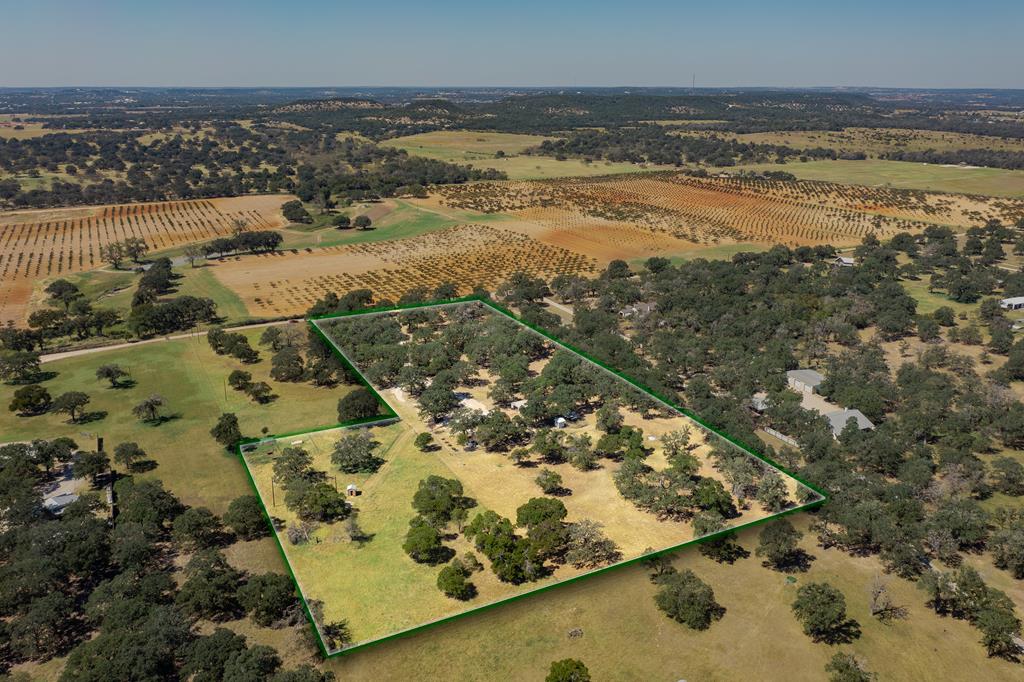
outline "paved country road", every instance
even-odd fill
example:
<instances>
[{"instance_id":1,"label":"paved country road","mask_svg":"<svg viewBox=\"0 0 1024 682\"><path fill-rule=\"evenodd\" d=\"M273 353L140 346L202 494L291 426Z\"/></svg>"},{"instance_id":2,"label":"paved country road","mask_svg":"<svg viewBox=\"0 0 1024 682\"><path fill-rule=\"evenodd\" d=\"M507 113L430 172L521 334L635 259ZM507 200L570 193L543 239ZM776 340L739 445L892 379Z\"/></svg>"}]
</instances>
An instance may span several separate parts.
<instances>
[{"instance_id":1,"label":"paved country road","mask_svg":"<svg viewBox=\"0 0 1024 682\"><path fill-rule=\"evenodd\" d=\"M202 336L206 335L207 331L199 331L169 336L97 347L74 350L41 355L40 362L44 363L77 356L133 347L148 344ZM233 331L266 327L270 326L302 322L301 318L275 321L230 327L224 328Z\"/></svg>"}]
</instances>

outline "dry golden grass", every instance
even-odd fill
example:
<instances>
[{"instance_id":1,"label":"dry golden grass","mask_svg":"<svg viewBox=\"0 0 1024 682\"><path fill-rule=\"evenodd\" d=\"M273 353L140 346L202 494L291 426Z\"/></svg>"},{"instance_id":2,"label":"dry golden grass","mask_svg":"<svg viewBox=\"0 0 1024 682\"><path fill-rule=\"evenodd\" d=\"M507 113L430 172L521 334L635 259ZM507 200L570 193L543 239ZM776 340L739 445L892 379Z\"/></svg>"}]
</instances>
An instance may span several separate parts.
<instances>
[{"instance_id":1,"label":"dry golden grass","mask_svg":"<svg viewBox=\"0 0 1024 682\"><path fill-rule=\"evenodd\" d=\"M478 595L464 603L448 599L435 588L438 567L416 564L400 549L413 512L410 503L420 480L432 475L458 479L477 504L469 516L488 509L514 521L518 507L533 498L544 496L534 480L542 465L558 471L571 494L559 497L567 509L567 521L598 520L627 560L642 555L646 549L673 547L695 537L690 520L662 518L637 508L617 491L613 478L621 463L602 459L595 469L583 472L567 464L513 464L504 453L471 450L459 445L447 426L426 424L419 415L416 403L399 389L391 389L383 394L402 421L394 425L369 429L384 463L375 474L340 474L330 460L333 444L346 433L340 429L279 439L273 448L262 447L244 456L269 513L281 520L279 537L306 598L324 602L325 621L347 620L356 643L366 642L586 573L592 569L561 565L539 581L518 585L500 582L489 569L471 576ZM322 471L339 490L353 482L362 493L353 500L362 529L373 538L362 546L351 542L342 523L324 525L316 530L310 542L297 545L288 543L286 529L299 521L283 502L283 491L273 483L273 462L284 447L299 446L313 455L315 469ZM684 428L691 432L692 454L700 461L700 474L729 485L711 463L709 438L714 438L684 416L665 411L644 416L625 408L627 423L642 429L651 454L647 461L658 470L668 467L662 444L664 435ZM469 391L468 405L498 410L486 393L493 377L482 370ZM771 515L760 504L750 503L728 522L729 527L745 524ZM567 427L566 435L588 434L595 443L600 436L593 412ZM412 445L416 433L432 432L438 448L424 454ZM453 531L446 542L459 556L474 549L467 538ZM344 350L345 329L343 320L323 328ZM800 484L785 476L792 500ZM547 361L535 363L531 370L539 373Z\"/></svg>"}]
</instances>

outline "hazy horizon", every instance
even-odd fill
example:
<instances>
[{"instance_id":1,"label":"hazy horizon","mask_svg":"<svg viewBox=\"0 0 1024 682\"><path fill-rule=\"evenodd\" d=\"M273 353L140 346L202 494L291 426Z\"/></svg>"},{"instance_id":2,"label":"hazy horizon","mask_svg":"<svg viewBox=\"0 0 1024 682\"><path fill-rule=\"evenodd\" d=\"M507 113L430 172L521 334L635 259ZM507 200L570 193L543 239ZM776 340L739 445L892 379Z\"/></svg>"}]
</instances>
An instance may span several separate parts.
<instances>
[{"instance_id":1,"label":"hazy horizon","mask_svg":"<svg viewBox=\"0 0 1024 682\"><path fill-rule=\"evenodd\" d=\"M1024 89L1019 29L1024 23L1024 3L988 0L969 6L950 1L887 3L871 0L852 6L827 7L803 0L774 5L739 0L724 7L645 0L626 5L569 1L553 6L533 0L493 7L461 0L436 6L400 1L385 6L346 5L318 0L290 7L264 0L146 4L104 0L85 6L70 0L43 0L7 6L0 34L0 87L350 87L475 88L689 87L695 74L698 88L789 88ZM367 85L324 86L332 82L353 82Z\"/></svg>"}]
</instances>

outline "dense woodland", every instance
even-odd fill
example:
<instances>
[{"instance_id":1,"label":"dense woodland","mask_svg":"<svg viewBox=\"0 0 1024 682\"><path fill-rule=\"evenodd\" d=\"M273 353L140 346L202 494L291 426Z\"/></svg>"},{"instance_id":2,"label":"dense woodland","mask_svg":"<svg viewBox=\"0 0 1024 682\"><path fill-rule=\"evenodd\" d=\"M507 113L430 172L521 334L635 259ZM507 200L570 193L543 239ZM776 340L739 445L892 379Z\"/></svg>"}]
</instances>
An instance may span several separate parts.
<instances>
[{"instance_id":1,"label":"dense woodland","mask_svg":"<svg viewBox=\"0 0 1024 682\"><path fill-rule=\"evenodd\" d=\"M575 131L565 138L544 141L530 153L559 157L576 157L594 160L623 161L638 163L646 162L660 164L705 164L718 167L734 165L738 163L772 162L783 163L788 159L798 158L802 160L835 159L841 157L834 150L821 148L798 149L783 145L745 143L718 136L699 137L674 135L663 126L647 125L607 130L585 130Z\"/></svg>"},{"instance_id":2,"label":"dense woodland","mask_svg":"<svg viewBox=\"0 0 1024 682\"><path fill-rule=\"evenodd\" d=\"M815 516L814 529L822 546L878 555L893 574L921 583L924 598L940 613L951 613L975 623L990 654L1013 657L1021 621L1006 596L981 584L969 607L950 585L979 578L961 563L964 556L987 549L998 565L1018 578L1024 577L1024 541L1018 506L988 514L978 503L997 491L1012 496L1024 495L1024 465L1000 452L1021 447L1024 406L1004 386L1023 377L1024 341L1014 340L1002 310L988 297L1000 290L1016 295L1023 277L993 268L1001 257L984 245L1019 240L1021 232L993 224L972 232L972 241L959 251L952 233L937 227L916 238L902 234L886 245L869 238L857 251L858 267L834 268L827 250L774 248L763 255L741 254L730 263L700 260L675 267L655 258L637 275L619 263L593 283L567 278L550 283L555 294L575 303L574 323L561 332L604 359L677 392L694 411L748 443L759 443L753 428L769 424L798 438L800 449L772 452L775 457L830 493L831 499ZM836 441L822 418L799 407L798 397L784 389L784 370L808 366L819 367L827 378L821 392L842 405L855 405L879 421L874 432L848 427ZM982 328L955 317L949 308L922 316L899 282L929 275L935 289L947 292L953 300L980 303ZM641 300L655 304L655 312L631 326L628 341L617 335L619 308ZM900 364L890 367L880 346L914 336L928 344L918 354L904 353ZM748 405L752 393L767 390L770 406L760 425ZM950 345L949 341L984 346L981 364ZM997 370L985 366L994 354L1007 357Z\"/></svg>"}]
</instances>

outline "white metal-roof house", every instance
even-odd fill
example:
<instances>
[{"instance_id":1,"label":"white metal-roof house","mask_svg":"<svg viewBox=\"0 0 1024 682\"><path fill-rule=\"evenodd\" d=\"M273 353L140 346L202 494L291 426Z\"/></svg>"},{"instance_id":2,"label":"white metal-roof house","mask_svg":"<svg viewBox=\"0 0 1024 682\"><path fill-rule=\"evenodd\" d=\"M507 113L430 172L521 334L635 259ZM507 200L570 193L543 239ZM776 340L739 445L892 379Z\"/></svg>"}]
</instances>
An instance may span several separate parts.
<instances>
[{"instance_id":1,"label":"white metal-roof house","mask_svg":"<svg viewBox=\"0 0 1024 682\"><path fill-rule=\"evenodd\" d=\"M1017 297L1013 297L1002 299L1000 302L1000 307L1009 310L1015 310L1024 308L1024 296L1019 296Z\"/></svg>"}]
</instances>

